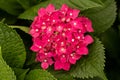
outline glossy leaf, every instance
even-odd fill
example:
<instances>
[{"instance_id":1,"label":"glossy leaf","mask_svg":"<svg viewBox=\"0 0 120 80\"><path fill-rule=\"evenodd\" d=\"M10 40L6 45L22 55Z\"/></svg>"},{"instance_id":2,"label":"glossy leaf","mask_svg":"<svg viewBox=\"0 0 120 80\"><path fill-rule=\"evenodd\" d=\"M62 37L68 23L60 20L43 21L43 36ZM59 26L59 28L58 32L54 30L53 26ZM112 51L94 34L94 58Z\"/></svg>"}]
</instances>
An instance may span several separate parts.
<instances>
[{"instance_id":1,"label":"glossy leaf","mask_svg":"<svg viewBox=\"0 0 120 80\"><path fill-rule=\"evenodd\" d=\"M18 0L0 0L0 9L1 9L7 12L8 13L12 14L13 15L17 15L22 12L22 8L21 5L16 1Z\"/></svg>"},{"instance_id":2,"label":"glossy leaf","mask_svg":"<svg viewBox=\"0 0 120 80\"><path fill-rule=\"evenodd\" d=\"M84 11L82 14L90 18L92 21L93 26L94 30L94 34L99 34L105 31L110 28L113 24L114 20L115 22L116 14L116 5L115 0L102 0L104 4L104 6L100 8L95 8Z\"/></svg>"},{"instance_id":3,"label":"glossy leaf","mask_svg":"<svg viewBox=\"0 0 120 80\"><path fill-rule=\"evenodd\" d=\"M35 70L31 70L28 74L28 76L27 74L25 80L57 80L54 76L45 70L37 69L33 69Z\"/></svg>"},{"instance_id":4,"label":"glossy leaf","mask_svg":"<svg viewBox=\"0 0 120 80\"><path fill-rule=\"evenodd\" d=\"M0 48L0 80L16 80L16 76L15 76L13 71L12 70L6 63L2 57L1 46Z\"/></svg>"},{"instance_id":5,"label":"glossy leaf","mask_svg":"<svg viewBox=\"0 0 120 80\"><path fill-rule=\"evenodd\" d=\"M10 28L6 25L2 23L0 23L0 44L2 47L2 51L4 60L8 63L6 64L8 64L12 67L17 67L22 68L26 58L26 53L24 45L20 37L16 32L16 31L11 28Z\"/></svg>"},{"instance_id":6,"label":"glossy leaf","mask_svg":"<svg viewBox=\"0 0 120 80\"><path fill-rule=\"evenodd\" d=\"M17 68L13 68L14 71L17 78L17 80L24 80L27 72L28 72L29 69L23 69Z\"/></svg>"},{"instance_id":7,"label":"glossy leaf","mask_svg":"<svg viewBox=\"0 0 120 80\"><path fill-rule=\"evenodd\" d=\"M100 42L98 38L95 38L95 40L93 44L89 46L89 55L87 56L85 56L77 62L77 64L73 66L73 67L70 71L69 73L73 76L76 77L85 79L83 78L86 78L100 76L101 77L105 79L103 80L106 80L103 72L105 64L104 66L105 59L104 61L105 57L103 44L101 44L101 40Z\"/></svg>"},{"instance_id":8,"label":"glossy leaf","mask_svg":"<svg viewBox=\"0 0 120 80\"><path fill-rule=\"evenodd\" d=\"M59 8L63 5L61 4L66 4L71 7L74 8L82 10L85 10L91 8L98 7L102 7L102 2L99 0L96 1L92 0L78 0L74 1L70 0L48 0L44 1L33 7L29 9L20 15L19 18L24 19L33 20L33 19L37 14L38 9L42 7L45 7L49 4L54 4L56 8Z\"/></svg>"}]
</instances>

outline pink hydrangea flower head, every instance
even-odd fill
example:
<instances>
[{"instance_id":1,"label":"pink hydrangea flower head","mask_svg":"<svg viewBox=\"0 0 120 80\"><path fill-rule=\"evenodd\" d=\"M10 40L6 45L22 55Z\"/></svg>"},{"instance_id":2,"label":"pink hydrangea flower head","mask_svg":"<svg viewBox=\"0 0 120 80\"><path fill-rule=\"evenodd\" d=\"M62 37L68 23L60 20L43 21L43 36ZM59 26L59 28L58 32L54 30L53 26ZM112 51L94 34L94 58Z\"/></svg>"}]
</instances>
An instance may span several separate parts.
<instances>
[{"instance_id":1,"label":"pink hydrangea flower head","mask_svg":"<svg viewBox=\"0 0 120 80\"><path fill-rule=\"evenodd\" d=\"M50 4L45 8L40 8L38 11L38 16L35 17L33 22L31 25L30 29L30 33L32 37L33 45L31 46L31 50L35 52L36 52L36 61L41 62L41 66L44 70L45 69L49 68L49 66L54 65L54 69L56 70L60 70L62 69L67 71L70 69L71 65L76 64L76 62L82 58L84 54L85 55L88 55L89 53L88 45L94 42L93 37L87 34L89 32L93 32L92 24L91 20L84 16L79 16L80 10L70 8L65 4L62 5L61 9L55 9L54 5Z\"/></svg>"}]
</instances>

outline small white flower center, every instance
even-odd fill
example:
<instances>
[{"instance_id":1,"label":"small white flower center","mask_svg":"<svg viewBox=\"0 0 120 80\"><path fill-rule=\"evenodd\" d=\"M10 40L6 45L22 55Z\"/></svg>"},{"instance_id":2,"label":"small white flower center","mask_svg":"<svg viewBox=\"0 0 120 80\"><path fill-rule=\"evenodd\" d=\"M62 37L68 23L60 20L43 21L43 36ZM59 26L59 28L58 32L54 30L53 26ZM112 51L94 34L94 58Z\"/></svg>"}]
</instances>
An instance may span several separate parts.
<instances>
[{"instance_id":1,"label":"small white flower center","mask_svg":"<svg viewBox=\"0 0 120 80\"><path fill-rule=\"evenodd\" d=\"M80 33L81 33L81 30L77 31Z\"/></svg>"},{"instance_id":2,"label":"small white flower center","mask_svg":"<svg viewBox=\"0 0 120 80\"><path fill-rule=\"evenodd\" d=\"M39 46L40 49L43 47Z\"/></svg>"},{"instance_id":3,"label":"small white flower center","mask_svg":"<svg viewBox=\"0 0 120 80\"><path fill-rule=\"evenodd\" d=\"M48 21L50 21L49 17L47 20Z\"/></svg>"},{"instance_id":4,"label":"small white flower center","mask_svg":"<svg viewBox=\"0 0 120 80\"><path fill-rule=\"evenodd\" d=\"M86 23L85 26L86 27L87 27Z\"/></svg>"},{"instance_id":5,"label":"small white flower center","mask_svg":"<svg viewBox=\"0 0 120 80\"><path fill-rule=\"evenodd\" d=\"M45 25L45 22L41 23L44 25Z\"/></svg>"},{"instance_id":6,"label":"small white flower center","mask_svg":"<svg viewBox=\"0 0 120 80\"><path fill-rule=\"evenodd\" d=\"M75 55L73 53L69 55L72 57Z\"/></svg>"},{"instance_id":7,"label":"small white flower center","mask_svg":"<svg viewBox=\"0 0 120 80\"><path fill-rule=\"evenodd\" d=\"M52 29L51 27L48 27L48 30L49 32L53 30Z\"/></svg>"},{"instance_id":8,"label":"small white flower center","mask_svg":"<svg viewBox=\"0 0 120 80\"><path fill-rule=\"evenodd\" d=\"M68 28L69 31L72 29Z\"/></svg>"},{"instance_id":9,"label":"small white flower center","mask_svg":"<svg viewBox=\"0 0 120 80\"><path fill-rule=\"evenodd\" d=\"M70 21L70 18L69 18L65 21L68 22Z\"/></svg>"},{"instance_id":10,"label":"small white flower center","mask_svg":"<svg viewBox=\"0 0 120 80\"><path fill-rule=\"evenodd\" d=\"M55 22L55 20L52 21Z\"/></svg>"},{"instance_id":11,"label":"small white flower center","mask_svg":"<svg viewBox=\"0 0 120 80\"><path fill-rule=\"evenodd\" d=\"M62 33L62 36L65 36L65 33Z\"/></svg>"},{"instance_id":12,"label":"small white flower center","mask_svg":"<svg viewBox=\"0 0 120 80\"><path fill-rule=\"evenodd\" d=\"M63 14L65 14L64 10L62 13Z\"/></svg>"},{"instance_id":13,"label":"small white flower center","mask_svg":"<svg viewBox=\"0 0 120 80\"><path fill-rule=\"evenodd\" d=\"M74 14L70 13L70 17L71 16Z\"/></svg>"},{"instance_id":14,"label":"small white flower center","mask_svg":"<svg viewBox=\"0 0 120 80\"><path fill-rule=\"evenodd\" d=\"M65 45L64 44L64 42L61 42L61 46Z\"/></svg>"},{"instance_id":15,"label":"small white flower center","mask_svg":"<svg viewBox=\"0 0 120 80\"><path fill-rule=\"evenodd\" d=\"M84 36L81 38L84 39Z\"/></svg>"},{"instance_id":16,"label":"small white flower center","mask_svg":"<svg viewBox=\"0 0 120 80\"><path fill-rule=\"evenodd\" d=\"M47 62L46 58L44 61L45 62Z\"/></svg>"},{"instance_id":17,"label":"small white flower center","mask_svg":"<svg viewBox=\"0 0 120 80\"><path fill-rule=\"evenodd\" d=\"M63 58L65 58L65 55L62 55Z\"/></svg>"},{"instance_id":18,"label":"small white flower center","mask_svg":"<svg viewBox=\"0 0 120 80\"><path fill-rule=\"evenodd\" d=\"M79 39L80 39L80 36L76 37Z\"/></svg>"},{"instance_id":19,"label":"small white flower center","mask_svg":"<svg viewBox=\"0 0 120 80\"><path fill-rule=\"evenodd\" d=\"M76 26L77 24L78 23L74 22L73 25Z\"/></svg>"},{"instance_id":20,"label":"small white flower center","mask_svg":"<svg viewBox=\"0 0 120 80\"><path fill-rule=\"evenodd\" d=\"M65 20L65 18L63 18L60 20L64 22Z\"/></svg>"},{"instance_id":21,"label":"small white flower center","mask_svg":"<svg viewBox=\"0 0 120 80\"><path fill-rule=\"evenodd\" d=\"M76 47L79 48L79 46Z\"/></svg>"},{"instance_id":22,"label":"small white flower center","mask_svg":"<svg viewBox=\"0 0 120 80\"><path fill-rule=\"evenodd\" d=\"M65 51L66 53L66 49L65 48L61 48L60 51L64 53Z\"/></svg>"},{"instance_id":23,"label":"small white flower center","mask_svg":"<svg viewBox=\"0 0 120 80\"><path fill-rule=\"evenodd\" d=\"M48 53L45 53L46 56Z\"/></svg>"},{"instance_id":24,"label":"small white flower center","mask_svg":"<svg viewBox=\"0 0 120 80\"><path fill-rule=\"evenodd\" d=\"M41 28L42 30L46 29L46 26L42 26Z\"/></svg>"},{"instance_id":25,"label":"small white flower center","mask_svg":"<svg viewBox=\"0 0 120 80\"><path fill-rule=\"evenodd\" d=\"M76 40L72 39L72 43L73 42Z\"/></svg>"},{"instance_id":26,"label":"small white flower center","mask_svg":"<svg viewBox=\"0 0 120 80\"><path fill-rule=\"evenodd\" d=\"M36 32L40 31L38 30L40 29L35 29Z\"/></svg>"}]
</instances>

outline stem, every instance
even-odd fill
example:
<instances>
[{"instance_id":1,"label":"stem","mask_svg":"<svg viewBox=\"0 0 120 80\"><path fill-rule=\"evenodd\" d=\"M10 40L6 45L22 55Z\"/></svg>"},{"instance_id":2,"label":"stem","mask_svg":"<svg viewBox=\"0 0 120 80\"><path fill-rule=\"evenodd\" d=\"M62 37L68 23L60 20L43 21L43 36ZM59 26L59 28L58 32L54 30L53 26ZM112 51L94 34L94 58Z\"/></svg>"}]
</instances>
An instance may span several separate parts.
<instances>
[{"instance_id":1,"label":"stem","mask_svg":"<svg viewBox=\"0 0 120 80\"><path fill-rule=\"evenodd\" d=\"M25 26L10 26L8 27L20 29L21 30L28 34L29 34L29 32L30 28Z\"/></svg>"}]
</instances>

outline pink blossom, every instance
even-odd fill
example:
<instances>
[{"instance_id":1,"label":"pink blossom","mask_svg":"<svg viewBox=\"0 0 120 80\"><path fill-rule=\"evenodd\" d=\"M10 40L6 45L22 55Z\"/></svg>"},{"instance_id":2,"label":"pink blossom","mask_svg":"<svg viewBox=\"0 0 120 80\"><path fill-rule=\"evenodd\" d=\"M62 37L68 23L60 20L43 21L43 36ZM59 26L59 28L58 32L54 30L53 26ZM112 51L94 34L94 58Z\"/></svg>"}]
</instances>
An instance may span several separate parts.
<instances>
[{"instance_id":1,"label":"pink blossom","mask_svg":"<svg viewBox=\"0 0 120 80\"><path fill-rule=\"evenodd\" d=\"M70 70L71 65L76 64L77 61L80 60L83 55L87 55L89 54L89 50L87 46L92 43L93 43L94 40L93 40L92 36L91 36L86 33L91 32L93 32L92 24L91 20L86 17L80 16L79 17L80 10L70 8L65 4L62 5L61 9L55 9L54 5L50 4L45 8L40 8L38 11L38 16L35 17L33 22L31 25L30 29L30 33L32 37L33 45L31 46L31 50L35 52L36 52L36 61L41 62L41 66L43 69L47 69L50 66L54 64L54 69L56 70L60 70L62 69L67 71Z\"/></svg>"},{"instance_id":2,"label":"pink blossom","mask_svg":"<svg viewBox=\"0 0 120 80\"><path fill-rule=\"evenodd\" d=\"M42 8L38 10L38 16L42 17L43 16L47 13L45 8Z\"/></svg>"},{"instance_id":3,"label":"pink blossom","mask_svg":"<svg viewBox=\"0 0 120 80\"><path fill-rule=\"evenodd\" d=\"M55 61L54 66L55 70L61 70L62 68L62 63L58 60L59 61Z\"/></svg>"},{"instance_id":4,"label":"pink blossom","mask_svg":"<svg viewBox=\"0 0 120 80\"><path fill-rule=\"evenodd\" d=\"M65 4L63 4L61 8L61 10L65 12L66 13L68 11L69 7Z\"/></svg>"},{"instance_id":5,"label":"pink blossom","mask_svg":"<svg viewBox=\"0 0 120 80\"><path fill-rule=\"evenodd\" d=\"M71 9L69 8L67 12L67 17L73 19L74 19L78 16L80 11L76 9Z\"/></svg>"},{"instance_id":6,"label":"pink blossom","mask_svg":"<svg viewBox=\"0 0 120 80\"><path fill-rule=\"evenodd\" d=\"M36 61L40 61L41 62L41 66L43 69L47 69L48 67L54 63L54 62L51 57L52 57L52 55L49 51L49 53L37 53L36 57Z\"/></svg>"},{"instance_id":7,"label":"pink blossom","mask_svg":"<svg viewBox=\"0 0 120 80\"><path fill-rule=\"evenodd\" d=\"M69 71L70 67L70 63L67 62L63 64L62 69L68 71Z\"/></svg>"},{"instance_id":8,"label":"pink blossom","mask_svg":"<svg viewBox=\"0 0 120 80\"><path fill-rule=\"evenodd\" d=\"M90 20L86 17L79 17L79 18L83 25L83 27L85 27L88 32L93 32L94 31L92 27L92 23L91 20Z\"/></svg>"},{"instance_id":9,"label":"pink blossom","mask_svg":"<svg viewBox=\"0 0 120 80\"><path fill-rule=\"evenodd\" d=\"M66 57L62 55L59 60L59 58L58 57L54 65L55 70L61 70L62 69L68 71L70 68L70 63L66 60L67 58Z\"/></svg>"},{"instance_id":10,"label":"pink blossom","mask_svg":"<svg viewBox=\"0 0 120 80\"><path fill-rule=\"evenodd\" d=\"M87 45L93 43L94 40L93 39L90 35L86 35L84 39L84 43Z\"/></svg>"},{"instance_id":11,"label":"pink blossom","mask_svg":"<svg viewBox=\"0 0 120 80\"><path fill-rule=\"evenodd\" d=\"M50 13L54 12L55 10L55 9L54 5L50 4L49 4L46 9L47 12Z\"/></svg>"},{"instance_id":12,"label":"pink blossom","mask_svg":"<svg viewBox=\"0 0 120 80\"><path fill-rule=\"evenodd\" d=\"M80 47L82 48L78 48L76 52L78 53L76 54L83 55L87 55L88 53L88 48L86 47Z\"/></svg>"},{"instance_id":13,"label":"pink blossom","mask_svg":"<svg viewBox=\"0 0 120 80\"><path fill-rule=\"evenodd\" d=\"M71 64L75 64L77 60L79 60L80 59L82 55L78 55L80 54L76 52L74 52L69 55L70 57L69 56L69 61Z\"/></svg>"}]
</instances>

